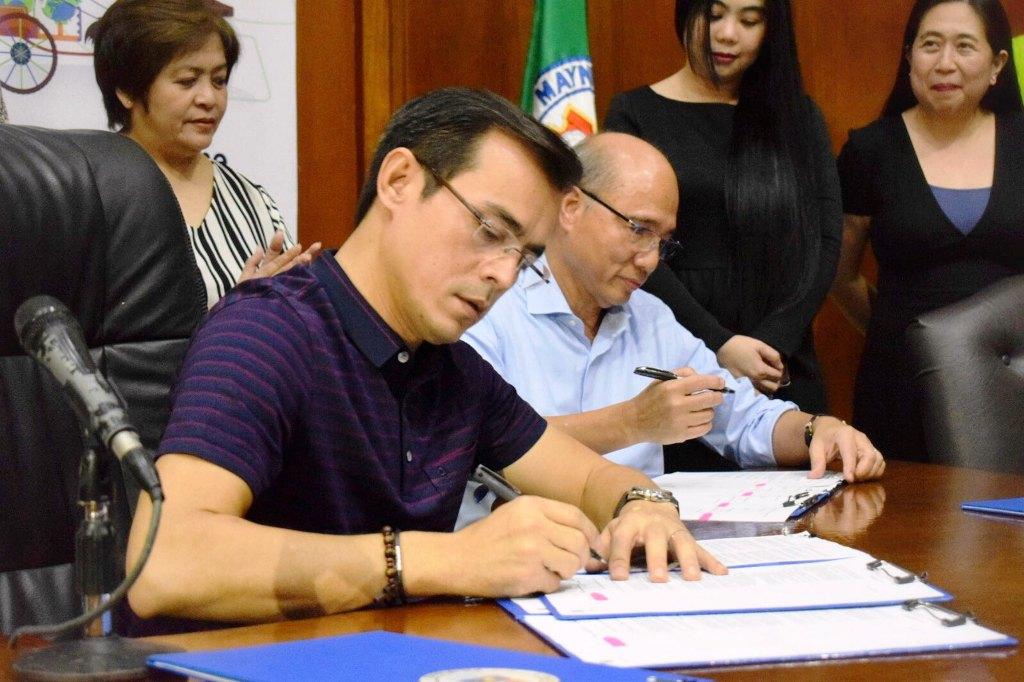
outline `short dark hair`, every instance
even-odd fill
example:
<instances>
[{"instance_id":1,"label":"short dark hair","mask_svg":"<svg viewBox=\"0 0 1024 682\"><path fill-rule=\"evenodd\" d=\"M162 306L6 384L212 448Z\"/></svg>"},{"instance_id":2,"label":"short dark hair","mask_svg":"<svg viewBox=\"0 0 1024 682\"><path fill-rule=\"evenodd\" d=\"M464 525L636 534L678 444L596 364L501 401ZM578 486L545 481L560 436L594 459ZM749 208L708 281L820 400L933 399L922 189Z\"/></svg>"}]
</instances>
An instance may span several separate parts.
<instances>
[{"instance_id":1,"label":"short dark hair","mask_svg":"<svg viewBox=\"0 0 1024 682\"><path fill-rule=\"evenodd\" d=\"M972 8L983 24L987 41L995 54L1005 50L1009 57L995 85L989 88L979 106L995 113L1019 112L1024 110L1012 49L1012 33L1007 15L999 0L917 0L912 8L905 28L899 64L894 84L883 110L883 116L894 116L916 105L917 101L910 82L910 66L908 56L919 31L924 15L936 6L949 2L963 2Z\"/></svg>"},{"instance_id":2,"label":"short dark hair","mask_svg":"<svg viewBox=\"0 0 1024 682\"><path fill-rule=\"evenodd\" d=\"M573 151L558 135L526 114L506 99L486 90L453 87L436 90L408 102L393 115L379 142L359 197L355 219L357 225L364 219L377 195L376 182L384 157L394 149L402 147L410 149L420 161L429 167L443 179L448 180L473 163L479 142L485 134L494 131L504 133L521 144L535 160L552 187L564 192L577 183L581 174L580 163ZM423 196L428 196L439 187L428 174Z\"/></svg>"},{"instance_id":3,"label":"short dark hair","mask_svg":"<svg viewBox=\"0 0 1024 682\"><path fill-rule=\"evenodd\" d=\"M199 49L211 35L218 35L223 46L229 76L239 56L239 42L231 26L204 0L116 0L99 20L88 28L85 36L94 42L94 66L97 83L101 91L109 128L129 132L131 125L130 111L122 105L117 96L119 90L145 105L150 87L162 69L176 57Z\"/></svg>"}]
</instances>

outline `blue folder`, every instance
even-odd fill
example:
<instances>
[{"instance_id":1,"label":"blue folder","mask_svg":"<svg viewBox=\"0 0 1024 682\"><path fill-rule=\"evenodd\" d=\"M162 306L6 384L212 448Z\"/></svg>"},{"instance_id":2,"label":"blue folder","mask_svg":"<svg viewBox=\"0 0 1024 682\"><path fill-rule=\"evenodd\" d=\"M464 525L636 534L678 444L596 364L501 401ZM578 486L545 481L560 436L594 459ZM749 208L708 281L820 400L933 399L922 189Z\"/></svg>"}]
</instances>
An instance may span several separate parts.
<instances>
[{"instance_id":1,"label":"blue folder","mask_svg":"<svg viewBox=\"0 0 1024 682\"><path fill-rule=\"evenodd\" d=\"M961 508L966 511L979 512L993 514L1024 517L1024 497L1012 498L986 500L969 501L961 504Z\"/></svg>"},{"instance_id":2,"label":"blue folder","mask_svg":"<svg viewBox=\"0 0 1024 682\"><path fill-rule=\"evenodd\" d=\"M212 681L278 682L314 680L405 681L415 682L425 675L448 670L480 668L502 668L546 673L562 680L592 680L596 682L680 682L700 679L668 673L588 664L576 660L445 641L381 631L225 650L152 655L148 660L149 666L160 670ZM480 679L507 680L530 679L511 676L482 678L467 675L449 679L470 682Z\"/></svg>"}]
</instances>

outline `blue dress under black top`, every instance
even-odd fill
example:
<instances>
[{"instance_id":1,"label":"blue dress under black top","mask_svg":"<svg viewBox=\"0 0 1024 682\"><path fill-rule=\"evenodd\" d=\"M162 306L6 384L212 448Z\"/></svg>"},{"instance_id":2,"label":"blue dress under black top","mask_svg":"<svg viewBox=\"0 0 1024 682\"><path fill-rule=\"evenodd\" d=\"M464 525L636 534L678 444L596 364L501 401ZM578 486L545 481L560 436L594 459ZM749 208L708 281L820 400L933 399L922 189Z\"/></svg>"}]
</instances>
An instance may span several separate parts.
<instances>
[{"instance_id":1,"label":"blue dress under black top","mask_svg":"<svg viewBox=\"0 0 1024 682\"><path fill-rule=\"evenodd\" d=\"M888 458L928 460L918 399L913 384L911 361L905 342L905 331L912 320L921 314L962 300L1009 276L1024 273L1024 114L997 116L994 178L983 210L977 207L987 190L967 190L975 196L929 187L901 115L882 118L852 133L839 158L845 213L870 217L869 239L878 263L878 284L855 388L854 425L865 431Z\"/></svg>"}]
</instances>

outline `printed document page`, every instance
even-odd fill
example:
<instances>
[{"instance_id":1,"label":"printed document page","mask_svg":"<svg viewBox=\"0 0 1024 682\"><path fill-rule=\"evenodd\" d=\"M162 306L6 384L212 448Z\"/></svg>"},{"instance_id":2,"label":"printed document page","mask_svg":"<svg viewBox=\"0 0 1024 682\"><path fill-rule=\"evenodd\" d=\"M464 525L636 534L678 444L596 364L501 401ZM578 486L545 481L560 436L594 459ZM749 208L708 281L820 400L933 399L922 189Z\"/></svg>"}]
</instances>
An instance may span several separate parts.
<instances>
[{"instance_id":1,"label":"printed document page","mask_svg":"<svg viewBox=\"0 0 1024 682\"><path fill-rule=\"evenodd\" d=\"M863 558L865 562L874 558L866 553L825 539L814 537L805 532L788 535L773 535L749 537L701 540L697 543L713 554L727 567L732 568L777 564L810 562L849 558Z\"/></svg>"},{"instance_id":2,"label":"printed document page","mask_svg":"<svg viewBox=\"0 0 1024 682\"><path fill-rule=\"evenodd\" d=\"M683 520L781 522L800 513L843 483L841 473L828 471L821 479L808 479L806 471L742 471L738 472L677 472L654 478L658 485L672 492L680 503L680 515Z\"/></svg>"},{"instance_id":3,"label":"printed document page","mask_svg":"<svg viewBox=\"0 0 1024 682\"><path fill-rule=\"evenodd\" d=\"M606 574L579 574L563 582L559 591L541 597L553 614L566 619L624 616L717 613L893 604L912 599L939 600L950 598L945 593L917 579L901 584L892 577L907 575L903 569L883 562L880 568L872 571L862 557L829 561L737 568L722 576L703 574L698 581L684 581L678 572L671 572L666 583L652 583L646 573L633 574L626 581L614 581Z\"/></svg>"},{"instance_id":4,"label":"printed document page","mask_svg":"<svg viewBox=\"0 0 1024 682\"><path fill-rule=\"evenodd\" d=\"M542 615L527 616L522 622L559 649L586 662L633 667L703 667L786 660L811 660L857 656L947 650L986 646L1013 645L1013 639L970 621L955 627L945 627L932 615L919 608L909 611L900 606L715 615L614 618L568 621Z\"/></svg>"}]
</instances>

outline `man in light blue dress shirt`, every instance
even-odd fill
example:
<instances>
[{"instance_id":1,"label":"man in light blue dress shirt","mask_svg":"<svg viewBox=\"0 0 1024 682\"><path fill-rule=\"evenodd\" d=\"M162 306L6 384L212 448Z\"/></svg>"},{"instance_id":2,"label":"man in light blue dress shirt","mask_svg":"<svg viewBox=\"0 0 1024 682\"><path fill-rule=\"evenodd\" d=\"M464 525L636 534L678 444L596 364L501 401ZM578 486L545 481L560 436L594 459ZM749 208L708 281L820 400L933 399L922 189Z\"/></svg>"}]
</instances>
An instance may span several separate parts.
<instances>
[{"instance_id":1,"label":"man in light blue dress shirt","mask_svg":"<svg viewBox=\"0 0 1024 682\"><path fill-rule=\"evenodd\" d=\"M629 135L606 133L585 140L577 149L585 170L582 183L563 198L558 223L548 240L544 263L552 275L548 284L533 272L525 272L492 310L463 336L547 420L617 463L634 467L653 477L664 473L663 445L698 438L741 467L811 466L813 476L820 476L829 460L841 458L845 477L851 481L878 478L884 470L884 460L865 435L833 417L807 415L791 402L771 399L756 391L747 378L735 378L718 364L715 354L676 321L667 305L639 288L658 264L659 256L677 246L669 238L674 229L678 203L676 177L666 158L650 144ZM486 514L492 497L475 500L473 484L467 490L459 519L460 527ZM636 366L651 366L671 370L681 378L655 382L633 373ZM736 393L717 392L726 387Z\"/></svg>"}]
</instances>

